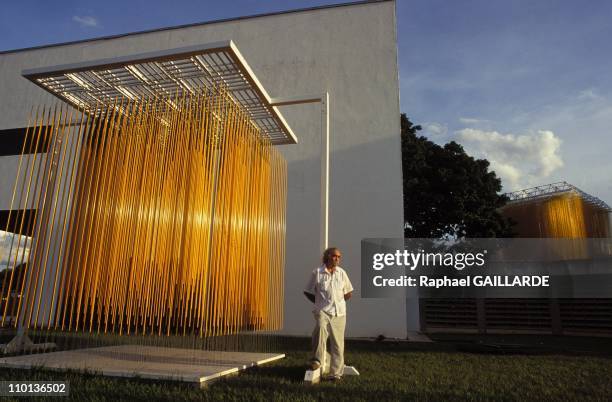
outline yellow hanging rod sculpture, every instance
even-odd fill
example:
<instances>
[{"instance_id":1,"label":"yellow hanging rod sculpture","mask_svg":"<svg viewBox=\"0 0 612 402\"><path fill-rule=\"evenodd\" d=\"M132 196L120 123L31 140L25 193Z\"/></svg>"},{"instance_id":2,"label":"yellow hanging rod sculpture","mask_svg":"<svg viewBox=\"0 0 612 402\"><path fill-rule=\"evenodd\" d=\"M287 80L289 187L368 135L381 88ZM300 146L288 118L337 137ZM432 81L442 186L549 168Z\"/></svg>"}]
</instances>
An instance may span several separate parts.
<instances>
[{"instance_id":1,"label":"yellow hanging rod sculpture","mask_svg":"<svg viewBox=\"0 0 612 402\"><path fill-rule=\"evenodd\" d=\"M96 106L93 113L66 105L38 108L26 136L14 192L12 211L35 209L35 214L14 213L5 230L13 233L13 249L28 248L30 254L16 252L12 270L5 270L1 295L8 295L2 305L2 325L69 331L147 335L196 334L203 337L236 333L243 330L274 330L282 327L286 189L287 185L286 162L243 107L237 103L224 84L214 83L202 88L179 91L170 96L123 96Z\"/></svg>"}]
</instances>

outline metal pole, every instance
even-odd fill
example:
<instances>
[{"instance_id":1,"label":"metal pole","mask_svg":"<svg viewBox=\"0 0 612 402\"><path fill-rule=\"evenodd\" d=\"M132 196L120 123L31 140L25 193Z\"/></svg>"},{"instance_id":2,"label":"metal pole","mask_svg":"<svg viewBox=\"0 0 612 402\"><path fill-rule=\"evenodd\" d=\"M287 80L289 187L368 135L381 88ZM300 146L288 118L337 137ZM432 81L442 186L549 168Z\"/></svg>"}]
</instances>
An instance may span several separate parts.
<instances>
[{"instance_id":1,"label":"metal pole","mask_svg":"<svg viewBox=\"0 0 612 402\"><path fill-rule=\"evenodd\" d=\"M321 99L322 104L321 113L322 111L321 122L321 219L322 223L321 234L321 249L324 250L328 248L329 234L329 93L326 91Z\"/></svg>"},{"instance_id":2,"label":"metal pole","mask_svg":"<svg viewBox=\"0 0 612 402\"><path fill-rule=\"evenodd\" d=\"M321 213L320 222L320 244L321 250L325 250L328 246L329 238L329 172L330 168L329 157L329 141L330 135L329 118L330 114L329 103L329 92L324 92L323 94L317 95L282 98L274 98L270 99L270 105L276 107L312 103L321 103L321 173L320 186L321 190L320 207Z\"/></svg>"}]
</instances>

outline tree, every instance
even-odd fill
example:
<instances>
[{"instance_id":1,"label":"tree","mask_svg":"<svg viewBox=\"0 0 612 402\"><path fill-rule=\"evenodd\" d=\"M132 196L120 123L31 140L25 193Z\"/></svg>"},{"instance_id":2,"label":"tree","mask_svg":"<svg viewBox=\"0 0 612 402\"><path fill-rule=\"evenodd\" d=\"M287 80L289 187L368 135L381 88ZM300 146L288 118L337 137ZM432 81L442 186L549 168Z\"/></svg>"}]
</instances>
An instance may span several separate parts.
<instances>
[{"instance_id":1,"label":"tree","mask_svg":"<svg viewBox=\"0 0 612 402\"><path fill-rule=\"evenodd\" d=\"M482 159L475 159L467 154L461 145L453 141L442 147L416 134L422 127L414 124L402 113L401 118L401 136L404 204L405 236L413 238L472 237L512 237L510 221L502 216L498 211L508 200L507 196L498 194L501 189L501 182L494 172L489 170L489 161Z\"/></svg>"}]
</instances>

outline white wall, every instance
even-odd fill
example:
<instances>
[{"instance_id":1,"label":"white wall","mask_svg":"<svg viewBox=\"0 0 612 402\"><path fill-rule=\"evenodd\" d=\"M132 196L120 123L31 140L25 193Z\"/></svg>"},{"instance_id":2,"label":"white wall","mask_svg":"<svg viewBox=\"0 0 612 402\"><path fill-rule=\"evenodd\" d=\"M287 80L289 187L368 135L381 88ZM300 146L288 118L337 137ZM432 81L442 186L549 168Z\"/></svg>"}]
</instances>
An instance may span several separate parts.
<instances>
[{"instance_id":1,"label":"white wall","mask_svg":"<svg viewBox=\"0 0 612 402\"><path fill-rule=\"evenodd\" d=\"M387 1L281 14L138 34L115 38L0 54L0 129L26 126L31 105L45 98L44 91L20 76L23 69L57 65L133 54L232 39L272 98L329 92L331 113L330 244L340 247L344 254L343 266L348 272L357 291L349 305L348 336L372 336L379 335L405 337L407 328L406 305L404 299L361 299L360 294L360 242L363 237L402 237L402 196L395 2ZM285 317L284 334L309 335L312 328L311 307L301 293L309 272L320 263L319 239L320 195L320 105L282 106L281 111L299 139L299 144L280 147L288 162L287 249L285 291ZM7 209L13 187L3 180L0 192L0 208ZM409 303L410 329L415 329L418 318L415 303ZM10 159L0 158L0 168L11 163Z\"/></svg>"}]
</instances>

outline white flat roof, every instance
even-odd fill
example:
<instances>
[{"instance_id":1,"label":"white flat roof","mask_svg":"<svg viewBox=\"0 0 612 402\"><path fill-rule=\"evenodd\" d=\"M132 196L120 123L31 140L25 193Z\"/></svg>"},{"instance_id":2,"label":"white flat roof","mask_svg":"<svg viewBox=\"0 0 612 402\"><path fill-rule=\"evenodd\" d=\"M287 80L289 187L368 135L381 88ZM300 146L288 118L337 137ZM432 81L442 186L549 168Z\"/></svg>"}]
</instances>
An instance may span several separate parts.
<instances>
[{"instance_id":1,"label":"white flat roof","mask_svg":"<svg viewBox=\"0 0 612 402\"><path fill-rule=\"evenodd\" d=\"M23 70L22 75L44 89L72 105L94 112L99 109L113 103L116 98L123 96L134 100L144 97L170 97L188 92L193 92L198 88L219 84L226 86L232 98L246 110L255 124L259 127L263 137L270 139L273 144L290 144L297 143L297 139L277 107L271 105L270 97L232 41L213 43L158 51L108 59L102 59L78 63Z\"/></svg>"}]
</instances>

